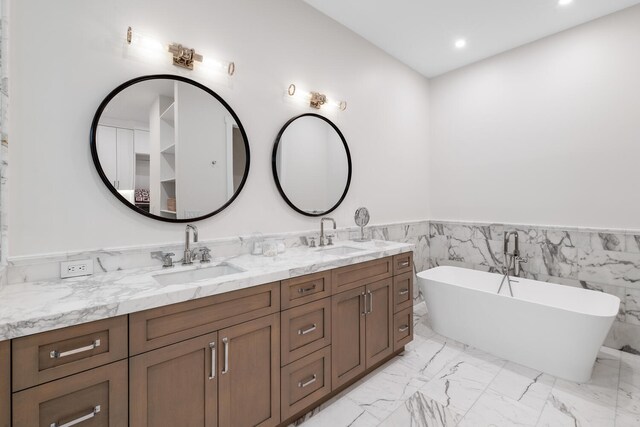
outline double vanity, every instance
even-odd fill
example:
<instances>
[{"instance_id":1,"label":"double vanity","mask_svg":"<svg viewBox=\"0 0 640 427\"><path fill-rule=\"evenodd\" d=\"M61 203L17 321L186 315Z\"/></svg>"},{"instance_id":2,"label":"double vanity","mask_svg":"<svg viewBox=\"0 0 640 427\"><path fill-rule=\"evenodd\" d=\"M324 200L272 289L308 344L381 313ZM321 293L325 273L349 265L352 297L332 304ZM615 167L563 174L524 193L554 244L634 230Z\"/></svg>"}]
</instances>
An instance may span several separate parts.
<instances>
[{"instance_id":1,"label":"double vanity","mask_svg":"<svg viewBox=\"0 0 640 427\"><path fill-rule=\"evenodd\" d=\"M412 244L372 241L362 243L350 242L322 248L291 248L276 257L243 255L166 269L159 266L71 279L10 285L0 291L0 426L170 426L285 426L402 351L412 337L413 276Z\"/></svg>"}]
</instances>

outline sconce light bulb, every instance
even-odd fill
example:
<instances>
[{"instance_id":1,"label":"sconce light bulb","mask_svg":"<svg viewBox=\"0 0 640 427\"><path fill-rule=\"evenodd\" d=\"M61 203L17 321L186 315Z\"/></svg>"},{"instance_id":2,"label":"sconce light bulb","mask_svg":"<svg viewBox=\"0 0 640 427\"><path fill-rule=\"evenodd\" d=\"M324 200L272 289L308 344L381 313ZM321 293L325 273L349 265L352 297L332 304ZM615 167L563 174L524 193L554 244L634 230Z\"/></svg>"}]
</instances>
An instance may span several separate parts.
<instances>
[{"instance_id":1,"label":"sconce light bulb","mask_svg":"<svg viewBox=\"0 0 640 427\"><path fill-rule=\"evenodd\" d=\"M558 3L559 6L566 6L570 5L573 1L574 0L559 0Z\"/></svg>"}]
</instances>

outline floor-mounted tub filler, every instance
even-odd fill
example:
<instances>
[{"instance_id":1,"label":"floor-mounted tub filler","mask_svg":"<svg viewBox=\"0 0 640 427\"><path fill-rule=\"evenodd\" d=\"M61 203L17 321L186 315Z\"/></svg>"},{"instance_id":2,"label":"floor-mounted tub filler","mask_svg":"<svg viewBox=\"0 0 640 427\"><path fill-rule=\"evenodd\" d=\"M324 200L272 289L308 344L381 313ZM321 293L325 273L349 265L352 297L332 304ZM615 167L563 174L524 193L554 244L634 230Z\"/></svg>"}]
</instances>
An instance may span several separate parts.
<instances>
[{"instance_id":1,"label":"floor-mounted tub filler","mask_svg":"<svg viewBox=\"0 0 640 427\"><path fill-rule=\"evenodd\" d=\"M520 278L512 276L513 297L504 292L497 294L503 275L455 267L442 266L418 273L418 284L427 304L428 314L433 330L440 334L514 362L575 382L585 382L590 379L597 354L619 310L620 301L618 297L600 292Z\"/></svg>"}]
</instances>

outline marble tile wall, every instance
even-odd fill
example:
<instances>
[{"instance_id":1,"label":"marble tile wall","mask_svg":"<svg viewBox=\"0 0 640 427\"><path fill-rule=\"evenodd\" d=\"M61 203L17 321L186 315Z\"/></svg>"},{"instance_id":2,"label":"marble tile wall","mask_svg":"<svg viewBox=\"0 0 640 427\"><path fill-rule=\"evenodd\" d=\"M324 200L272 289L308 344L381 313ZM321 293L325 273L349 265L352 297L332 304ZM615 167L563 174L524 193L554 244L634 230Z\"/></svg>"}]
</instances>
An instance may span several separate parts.
<instances>
[{"instance_id":1,"label":"marble tile wall","mask_svg":"<svg viewBox=\"0 0 640 427\"><path fill-rule=\"evenodd\" d=\"M8 240L7 206L8 172L8 104L9 100L8 87L8 0L0 0L0 287L7 283L7 268Z\"/></svg>"},{"instance_id":2,"label":"marble tile wall","mask_svg":"<svg viewBox=\"0 0 640 427\"><path fill-rule=\"evenodd\" d=\"M620 312L604 345L640 355L640 231L604 230L562 227L550 227L519 225L431 221L429 227L429 266L450 265L495 272L500 272L503 260L503 232L508 231L519 231L521 255L529 260L522 266L522 277L604 292L618 296L621 301Z\"/></svg>"}]
</instances>

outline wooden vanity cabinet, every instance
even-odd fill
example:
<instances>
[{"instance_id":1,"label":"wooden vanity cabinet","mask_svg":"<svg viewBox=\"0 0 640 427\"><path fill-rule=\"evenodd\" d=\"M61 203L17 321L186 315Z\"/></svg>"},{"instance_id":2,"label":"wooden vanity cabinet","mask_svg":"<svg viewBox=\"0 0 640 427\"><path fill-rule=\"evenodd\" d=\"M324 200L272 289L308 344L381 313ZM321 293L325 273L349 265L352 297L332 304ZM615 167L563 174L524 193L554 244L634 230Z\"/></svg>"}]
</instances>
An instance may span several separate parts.
<instances>
[{"instance_id":1,"label":"wooden vanity cabinet","mask_svg":"<svg viewBox=\"0 0 640 427\"><path fill-rule=\"evenodd\" d=\"M27 427L60 425L155 427L174 426L217 427L284 426L365 375L401 351L413 337L412 310L413 261L411 252L317 273L103 320L0 342L0 427Z\"/></svg>"},{"instance_id":2,"label":"wooden vanity cabinet","mask_svg":"<svg viewBox=\"0 0 640 427\"><path fill-rule=\"evenodd\" d=\"M10 381L11 363L10 340L0 342L0 427L10 427L11 423L11 404Z\"/></svg>"}]
</instances>

